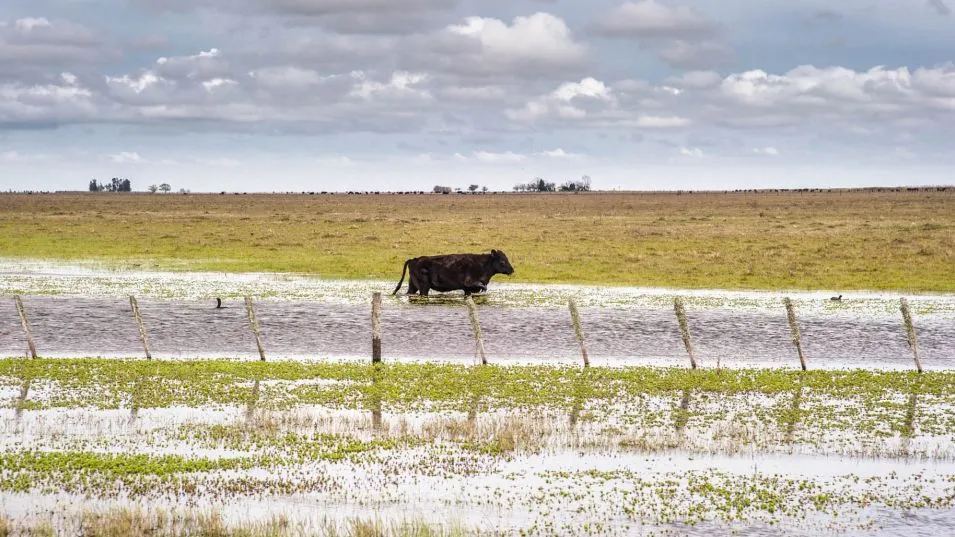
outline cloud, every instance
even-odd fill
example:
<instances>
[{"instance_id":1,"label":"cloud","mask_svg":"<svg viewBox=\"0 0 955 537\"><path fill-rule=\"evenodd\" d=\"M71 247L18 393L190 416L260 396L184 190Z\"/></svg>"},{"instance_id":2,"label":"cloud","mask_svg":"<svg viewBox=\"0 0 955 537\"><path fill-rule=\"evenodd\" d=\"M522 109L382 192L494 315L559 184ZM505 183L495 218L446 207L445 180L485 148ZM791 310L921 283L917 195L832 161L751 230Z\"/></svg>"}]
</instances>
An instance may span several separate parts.
<instances>
[{"instance_id":1,"label":"cloud","mask_svg":"<svg viewBox=\"0 0 955 537\"><path fill-rule=\"evenodd\" d=\"M141 163L146 161L140 156L138 152L120 152L120 153L109 156L111 162L124 164Z\"/></svg>"},{"instance_id":2,"label":"cloud","mask_svg":"<svg viewBox=\"0 0 955 537\"><path fill-rule=\"evenodd\" d=\"M481 162L494 164L499 163L512 163L521 162L527 158L523 155L514 153L510 151L498 153L483 151L478 151L473 154L473 159Z\"/></svg>"},{"instance_id":3,"label":"cloud","mask_svg":"<svg viewBox=\"0 0 955 537\"><path fill-rule=\"evenodd\" d=\"M730 63L733 59L731 47L719 39L723 29L715 22L689 7L665 5L654 0L641 0L623 4L597 17L591 26L594 33L604 37L636 40L643 47L656 51L660 59L672 66L685 69L720 66Z\"/></svg>"},{"instance_id":4,"label":"cloud","mask_svg":"<svg viewBox=\"0 0 955 537\"><path fill-rule=\"evenodd\" d=\"M593 24L594 29L598 34L610 37L623 37L639 39L680 39L706 37L716 33L717 25L689 7L673 7L659 3L655 0L642 0L634 2L627 2L597 17Z\"/></svg>"},{"instance_id":5,"label":"cloud","mask_svg":"<svg viewBox=\"0 0 955 537\"><path fill-rule=\"evenodd\" d=\"M510 25L500 19L484 17L467 17L461 23L449 25L440 31L410 39L400 61L405 68L425 68L455 75L495 77L501 75L530 78L549 73L563 73L583 66L587 56L587 48L576 40L564 20L548 13L538 12L531 15L514 17Z\"/></svg>"},{"instance_id":6,"label":"cloud","mask_svg":"<svg viewBox=\"0 0 955 537\"><path fill-rule=\"evenodd\" d=\"M774 157L779 155L779 151L775 147L753 148L752 152L759 155L770 156Z\"/></svg>"},{"instance_id":7,"label":"cloud","mask_svg":"<svg viewBox=\"0 0 955 537\"><path fill-rule=\"evenodd\" d=\"M275 18L287 25L300 26L319 26L341 33L368 34L400 34L413 33L437 20L441 14L451 11L459 4L459 0L130 0L152 10L161 11L185 12L203 9L226 15L239 14L260 19Z\"/></svg>"},{"instance_id":8,"label":"cloud","mask_svg":"<svg viewBox=\"0 0 955 537\"><path fill-rule=\"evenodd\" d=\"M529 101L523 108L506 110L505 114L509 119L517 121L530 121L550 117L569 119L581 119L586 118L588 113L587 108L599 107L613 104L616 100L610 89L601 81L589 77L583 79L579 82L568 82L561 85L550 93Z\"/></svg>"},{"instance_id":9,"label":"cloud","mask_svg":"<svg viewBox=\"0 0 955 537\"><path fill-rule=\"evenodd\" d=\"M12 20L0 21L0 78L22 79L42 73L49 75L43 69L56 68L68 68L75 69L80 65L92 65L118 59L120 55L103 32L96 32L84 26L64 19L37 17L24 17Z\"/></svg>"},{"instance_id":10,"label":"cloud","mask_svg":"<svg viewBox=\"0 0 955 537\"><path fill-rule=\"evenodd\" d=\"M261 5L264 10L285 14L298 15L328 15L346 13L391 12L427 11L437 9L449 9L455 6L458 2L451 0L270 0L263 2L254 2Z\"/></svg>"},{"instance_id":11,"label":"cloud","mask_svg":"<svg viewBox=\"0 0 955 537\"><path fill-rule=\"evenodd\" d=\"M691 158L702 158L704 155L701 149L697 148L689 148L684 146L679 148L679 155Z\"/></svg>"},{"instance_id":12,"label":"cloud","mask_svg":"<svg viewBox=\"0 0 955 537\"><path fill-rule=\"evenodd\" d=\"M473 151L468 154L457 152L448 157L433 153L426 153L420 154L414 159L420 163L432 163L449 161L493 165L521 164L536 159L539 163L542 159L551 160L572 160L581 159L584 155L567 152L560 148L532 153L518 153L510 150L504 151L491 151L481 150Z\"/></svg>"},{"instance_id":13,"label":"cloud","mask_svg":"<svg viewBox=\"0 0 955 537\"><path fill-rule=\"evenodd\" d=\"M582 155L575 153L570 153L565 151L561 148L555 148L557 149L544 151L537 153L542 156L551 158L560 159L574 159L581 158Z\"/></svg>"},{"instance_id":14,"label":"cloud","mask_svg":"<svg viewBox=\"0 0 955 537\"><path fill-rule=\"evenodd\" d=\"M137 68L111 70L109 74L49 70L37 79L0 80L0 124L9 127L118 123L151 126L188 124L205 129L236 129L307 133L408 133L454 139L466 136L503 136L542 128L549 134L590 129L598 132L664 129L758 129L801 128L813 131L836 127L848 131L870 125L944 128L955 114L955 66L951 63L914 68L876 66L866 70L806 65L783 71L753 69L722 74L712 70L693 70L658 81L590 76L560 78L564 62L581 61L585 53L561 19L543 14L515 18L510 24L487 18L466 19L443 30L406 41L374 38L375 43L437 43L429 58L406 65L399 61L355 69L344 65L315 63L297 55L305 49L292 44L281 53L254 55L245 49L237 51L225 44L202 48L187 54L162 56ZM54 19L20 23L31 32L54 27ZM420 49L412 47L391 56L407 60ZM535 69L549 69L546 77L531 76ZM430 143L418 146L417 152L427 151Z\"/></svg>"}]
</instances>

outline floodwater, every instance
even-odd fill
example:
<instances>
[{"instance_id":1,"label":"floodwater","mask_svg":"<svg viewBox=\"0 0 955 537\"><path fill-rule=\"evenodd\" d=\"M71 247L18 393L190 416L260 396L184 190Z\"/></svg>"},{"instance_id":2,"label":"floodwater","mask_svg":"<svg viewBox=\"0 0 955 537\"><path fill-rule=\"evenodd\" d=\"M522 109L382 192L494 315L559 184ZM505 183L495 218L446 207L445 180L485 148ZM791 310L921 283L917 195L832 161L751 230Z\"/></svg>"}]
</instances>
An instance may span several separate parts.
<instances>
[{"instance_id":1,"label":"floodwater","mask_svg":"<svg viewBox=\"0 0 955 537\"><path fill-rule=\"evenodd\" d=\"M546 447L496 456L458 449L451 443L389 448L386 452L337 461L317 460L274 467L185 476L209 488L168 489L159 482L126 477L134 487L116 486L100 498L54 490L48 493L0 491L0 510L17 520L60 515L66 521L79 509L136 505L146 502L152 507L218 509L231 521L263 520L284 515L294 524L318 527L329 520L343 524L351 517L389 521L424 520L434 524L454 524L512 535L712 535L732 531L739 535L949 535L955 527L955 510L944 507L899 507L922 498L943 500L953 493L955 462L949 458L863 457L824 452L816 454L772 453L749 446L734 454L701 452L697 445L713 435L706 419L692 420L680 435L679 449L631 451L612 441L593 449L579 442L609 434L601 417L570 425L564 416L540 416L525 411L475 414L475 431L507 430L508 420L517 420L557 438ZM214 458L270 453L270 441L222 448L202 435L213 423L255 432L246 409L141 409L133 418L127 410L54 409L28 410L18 416L10 409L0 409L0 429L4 449L87 450L139 454L172 454ZM348 434L363 438L408 434L427 437L425 424L464 418L453 413L424 416L385 413L384 431L372 432L371 420L354 411L339 412L299 407L291 415L263 412L257 419L281 424L270 437L280 441L283 432ZM210 492L220 486L266 477L302 485L292 493L259 490L222 494ZM751 502L741 520L726 523L719 518L727 513L720 491L741 502ZM839 514L813 510L812 501L816 495L833 497L831 508ZM775 509L797 510L796 516L775 512L759 502L768 497L779 497ZM706 518L695 524L687 522L700 505ZM406 418L412 422L406 433L399 432ZM639 433L646 426L637 424L630 432ZM797 430L815 424L799 422ZM55 479L40 473L39 480Z\"/></svg>"},{"instance_id":2,"label":"floodwater","mask_svg":"<svg viewBox=\"0 0 955 537\"><path fill-rule=\"evenodd\" d=\"M369 358L371 351L371 305L307 300L268 300L256 300L255 309L267 358L354 359ZM38 353L42 356L143 356L143 348L128 299L116 297L60 296L22 296ZM235 357L258 358L258 351L242 299L226 299L222 309L216 309L214 300L142 299L138 300L152 355L158 358ZM740 367L744 366L799 367L784 308L773 310L714 307L696 310L686 307L694 354L702 366ZM815 312L800 315L801 343L810 369L854 367L901 369L914 367L900 313L897 317ZM587 351L594 364L631 364L688 365L688 357L672 307L581 307L580 314ZM382 347L385 360L418 360L472 362L477 354L467 309L459 298L429 303L388 295L382 307ZM479 304L478 311L486 354L491 363L579 363L580 350L567 308ZM955 365L955 322L946 315L927 316L915 318L920 358L925 369L947 369ZM9 296L0 300L0 356L23 356L28 348L14 302Z\"/></svg>"}]
</instances>

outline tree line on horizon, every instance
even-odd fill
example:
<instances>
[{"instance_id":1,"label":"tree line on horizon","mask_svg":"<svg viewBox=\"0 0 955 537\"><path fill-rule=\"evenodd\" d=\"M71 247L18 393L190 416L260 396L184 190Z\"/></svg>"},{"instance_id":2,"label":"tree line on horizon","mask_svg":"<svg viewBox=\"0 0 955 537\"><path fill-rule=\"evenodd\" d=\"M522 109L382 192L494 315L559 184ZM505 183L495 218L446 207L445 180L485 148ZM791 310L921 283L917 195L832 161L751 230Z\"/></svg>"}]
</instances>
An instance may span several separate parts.
<instances>
[{"instance_id":1,"label":"tree line on horizon","mask_svg":"<svg viewBox=\"0 0 955 537\"><path fill-rule=\"evenodd\" d=\"M591 180L588 175L584 175L578 180L573 180L567 181L558 186L553 182L548 182L539 177L532 181L515 185L512 189L517 192L553 192L557 191L564 192L585 192L591 190Z\"/></svg>"},{"instance_id":2,"label":"tree line on horizon","mask_svg":"<svg viewBox=\"0 0 955 537\"><path fill-rule=\"evenodd\" d=\"M127 178L122 179L115 177L113 177L110 183L98 183L96 179L92 179L89 184L89 192L131 192L131 181Z\"/></svg>"}]
</instances>

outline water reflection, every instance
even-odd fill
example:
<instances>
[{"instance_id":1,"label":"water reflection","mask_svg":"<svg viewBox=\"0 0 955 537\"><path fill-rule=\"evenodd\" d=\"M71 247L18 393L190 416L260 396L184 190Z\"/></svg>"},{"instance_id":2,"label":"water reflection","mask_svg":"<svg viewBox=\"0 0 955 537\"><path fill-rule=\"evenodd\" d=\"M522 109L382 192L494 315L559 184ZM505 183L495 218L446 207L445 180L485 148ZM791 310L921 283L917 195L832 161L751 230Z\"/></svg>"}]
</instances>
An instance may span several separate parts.
<instances>
[{"instance_id":1,"label":"water reflection","mask_svg":"<svg viewBox=\"0 0 955 537\"><path fill-rule=\"evenodd\" d=\"M128 302L122 299L33 296L29 302L32 330L40 356L141 356L142 341ZM257 300L255 304L265 350L270 356L347 357L370 358L367 349L371 331L367 305L334 304L314 302ZM165 358L218 357L258 358L258 349L243 306L218 308L206 301L142 300L138 303L153 356ZM794 353L785 308L767 312L720 309L695 310L689 313L694 350L701 367L760 366L795 368L800 366ZM673 308L580 308L580 315L591 361L641 363L689 366ZM835 314L823 316L803 315L799 318L802 344L811 369L839 367L913 367L906 338L898 320ZM564 308L513 308L482 304L479 308L484 345L490 362L533 361L580 363L580 346ZM382 309L382 341L392 359L452 360L466 364L473 359L474 342L466 311L461 304L417 304L390 301ZM916 319L922 362L928 370L955 366L955 324L944 318ZM0 333L0 356L22 356L25 345L23 334L8 329ZM0 325L11 326L18 322L15 308L0 308Z\"/></svg>"}]
</instances>

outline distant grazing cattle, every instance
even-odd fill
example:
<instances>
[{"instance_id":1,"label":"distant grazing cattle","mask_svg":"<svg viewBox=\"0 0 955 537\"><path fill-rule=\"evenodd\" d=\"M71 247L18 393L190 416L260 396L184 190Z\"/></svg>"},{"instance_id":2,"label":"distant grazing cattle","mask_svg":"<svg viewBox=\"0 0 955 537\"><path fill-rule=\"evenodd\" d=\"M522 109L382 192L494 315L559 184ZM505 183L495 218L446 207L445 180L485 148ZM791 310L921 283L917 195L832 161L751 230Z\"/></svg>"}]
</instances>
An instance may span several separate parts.
<instances>
[{"instance_id":1,"label":"distant grazing cattle","mask_svg":"<svg viewBox=\"0 0 955 537\"><path fill-rule=\"evenodd\" d=\"M507 257L502 251L492 249L490 254L452 254L425 256L408 259L404 264L401 278L392 295L395 295L401 287L407 271L408 275L408 295L418 293L422 296L427 296L430 290L445 292L463 289L466 296L476 292L486 291L490 278L496 274L512 275L514 270Z\"/></svg>"}]
</instances>

